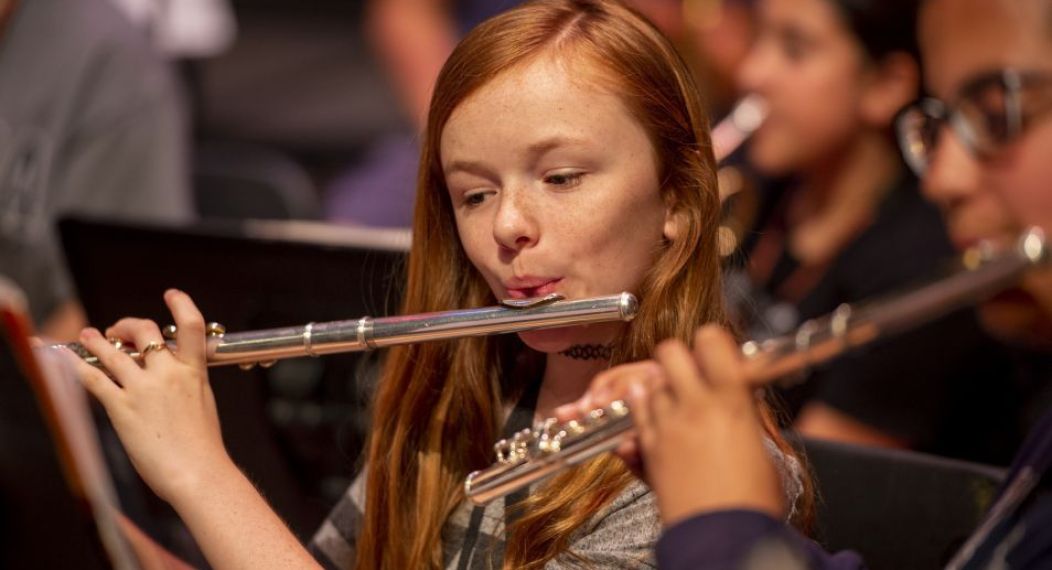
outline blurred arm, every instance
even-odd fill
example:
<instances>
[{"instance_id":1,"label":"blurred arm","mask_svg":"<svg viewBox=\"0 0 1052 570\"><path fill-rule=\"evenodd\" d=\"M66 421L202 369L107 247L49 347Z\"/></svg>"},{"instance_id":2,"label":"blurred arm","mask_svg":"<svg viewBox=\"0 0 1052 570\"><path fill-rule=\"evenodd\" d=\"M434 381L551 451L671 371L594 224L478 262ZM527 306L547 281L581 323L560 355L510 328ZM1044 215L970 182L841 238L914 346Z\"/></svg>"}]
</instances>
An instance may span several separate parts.
<instances>
[{"instance_id":1,"label":"blurred arm","mask_svg":"<svg viewBox=\"0 0 1052 570\"><path fill-rule=\"evenodd\" d=\"M458 33L449 11L448 2L441 0L374 0L370 8L367 22L368 32L408 110L412 121L422 130L426 117L433 86L442 67L458 40Z\"/></svg>"}]
</instances>

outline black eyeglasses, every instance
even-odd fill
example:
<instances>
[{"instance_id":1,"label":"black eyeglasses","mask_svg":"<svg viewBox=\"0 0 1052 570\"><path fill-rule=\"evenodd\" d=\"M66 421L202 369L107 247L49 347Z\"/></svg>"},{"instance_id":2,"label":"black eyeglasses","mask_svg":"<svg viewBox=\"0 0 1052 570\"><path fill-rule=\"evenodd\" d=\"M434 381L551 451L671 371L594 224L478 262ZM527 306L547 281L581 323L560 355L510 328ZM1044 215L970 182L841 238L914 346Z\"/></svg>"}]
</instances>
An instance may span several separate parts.
<instances>
[{"instance_id":1,"label":"black eyeglasses","mask_svg":"<svg viewBox=\"0 0 1052 570\"><path fill-rule=\"evenodd\" d=\"M1052 74L1005 69L980 75L966 83L950 103L932 98L921 99L900 112L895 121L898 140L906 161L915 173L922 175L927 168L936 146L940 132L946 124L970 152L978 158L988 158L1022 134L1034 121L1052 109Z\"/></svg>"}]
</instances>

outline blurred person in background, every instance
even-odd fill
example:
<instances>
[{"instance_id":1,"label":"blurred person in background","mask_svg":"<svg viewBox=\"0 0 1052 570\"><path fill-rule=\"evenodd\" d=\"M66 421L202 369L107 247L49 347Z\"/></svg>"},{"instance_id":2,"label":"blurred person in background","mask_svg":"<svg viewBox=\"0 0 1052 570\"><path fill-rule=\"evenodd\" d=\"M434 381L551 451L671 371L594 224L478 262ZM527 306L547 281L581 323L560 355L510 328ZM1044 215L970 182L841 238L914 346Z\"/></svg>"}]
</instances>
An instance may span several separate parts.
<instances>
[{"instance_id":1,"label":"blurred person in background","mask_svg":"<svg viewBox=\"0 0 1052 570\"><path fill-rule=\"evenodd\" d=\"M0 0L0 270L28 293L31 312L42 334L60 340L72 340L86 323L65 267L53 222L63 214L82 214L138 220L183 221L192 216L187 153L187 126L179 87L169 68L128 20L108 0Z\"/></svg>"},{"instance_id":2,"label":"blurred person in background","mask_svg":"<svg viewBox=\"0 0 1052 570\"><path fill-rule=\"evenodd\" d=\"M907 156L924 177L925 194L940 206L956 247L965 248L984 240L1006 245L1031 225L1052 232L1052 161L1052 3L1047 0L925 0L919 28L927 82L934 97L913 106L898 119ZM693 352L675 340L658 346L655 361L616 369L596 380L586 398L560 411L565 419L625 394L630 401L647 478L658 499L665 530L658 546L659 567L666 570L694 568L739 569L764 568L861 569L865 564L852 552L830 554L780 521L786 507L779 503L777 471L763 452L760 421L749 409L755 387L748 383L740 350L728 332L708 325L695 335ZM985 519L946 566L955 569L1043 569L1052 567L1052 404L1047 397L1052 384L1052 268L1030 271L1018 286L979 305L984 327L1022 351L1016 366L1000 372L995 390L1011 390L1014 376L1030 377L1047 395L1033 398L1036 412L1043 414L1015 457L1004 483ZM629 462L639 464L630 446L621 447Z\"/></svg>"},{"instance_id":3,"label":"blurred person in background","mask_svg":"<svg viewBox=\"0 0 1052 570\"><path fill-rule=\"evenodd\" d=\"M367 7L366 31L382 63L386 67L409 124L404 131L391 133L374 144L361 161L335 180L324 191L324 216L331 221L382 227L410 227L419 153L419 143L433 87L440 69L460 38L484 20L518 4L522 0L460 0L452 2L441 0L373 0Z\"/></svg>"},{"instance_id":4,"label":"blurred person in background","mask_svg":"<svg viewBox=\"0 0 1052 570\"><path fill-rule=\"evenodd\" d=\"M360 163L351 168L325 189L324 215L328 220L383 227L407 227L411 225L412 204L419 151L419 139L432 89L440 68L460 38L482 21L519 4L522 0L462 0L451 2L440 0L372 0L367 9L366 31L381 61L387 69L408 122L407 131L392 133L376 142ZM688 29L684 27L684 6L682 0L635 0L628 3L654 22L689 59L696 59ZM727 23L739 23L739 13L732 11ZM720 88L713 92L723 102L724 90ZM696 71L705 67L692 65ZM707 89L710 82L701 84ZM727 84L722 81L711 85Z\"/></svg>"},{"instance_id":5,"label":"blurred person in background","mask_svg":"<svg viewBox=\"0 0 1052 570\"><path fill-rule=\"evenodd\" d=\"M742 272L728 277L733 309L749 338L760 340L788 333L808 319L828 314L842 303L861 301L908 286L929 275L954 252L936 209L919 194L917 183L900 156L891 126L896 112L919 94L920 74L914 30L917 1L765 0L758 3L759 35L740 73L742 88L766 99L770 115L749 142L748 162L763 175L793 177L757 236ZM862 444L916 449L984 462L1005 463L1023 435L1008 419L1017 402L1013 394L997 390L993 398L984 381L1006 364L996 344L982 333L972 311L961 311L898 338L888 340L812 371L804 385L786 394L796 427L804 435ZM945 355L941 360L928 358L934 351Z\"/></svg>"},{"instance_id":6,"label":"blurred person in background","mask_svg":"<svg viewBox=\"0 0 1052 570\"><path fill-rule=\"evenodd\" d=\"M234 42L236 34L236 24L233 12L227 0L181 0L177 2L166 0L109 0L115 5L137 26L145 32L159 53L172 58L200 58L214 56L229 48Z\"/></svg>"},{"instance_id":7,"label":"blurred person in background","mask_svg":"<svg viewBox=\"0 0 1052 570\"><path fill-rule=\"evenodd\" d=\"M737 80L741 65L747 57L755 37L756 28L755 15L755 0L683 0L682 5L682 19L684 32L693 47L697 52L699 80L713 117L723 117L742 95L741 87Z\"/></svg>"}]
</instances>

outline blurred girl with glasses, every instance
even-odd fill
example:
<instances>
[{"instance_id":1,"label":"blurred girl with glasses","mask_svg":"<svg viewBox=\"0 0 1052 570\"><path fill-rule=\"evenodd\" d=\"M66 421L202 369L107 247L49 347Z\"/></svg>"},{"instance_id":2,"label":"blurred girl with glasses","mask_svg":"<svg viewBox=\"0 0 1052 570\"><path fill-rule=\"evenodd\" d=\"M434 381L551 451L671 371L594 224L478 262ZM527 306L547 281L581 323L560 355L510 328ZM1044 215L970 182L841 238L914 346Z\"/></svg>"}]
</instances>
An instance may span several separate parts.
<instances>
[{"instance_id":1,"label":"blurred girl with glasses","mask_svg":"<svg viewBox=\"0 0 1052 570\"><path fill-rule=\"evenodd\" d=\"M916 181L902 161L891 127L898 110L917 97L920 75L914 31L916 1L766 0L759 3L759 37L741 71L742 86L767 100L770 116L752 139L748 159L765 175L790 177L789 189L764 223L743 274L730 283L737 315L753 339L784 335L808 319L829 313L842 303L858 301L902 288L932 273L937 263L953 252L935 208L920 196ZM990 402L978 384L1000 360L968 310L813 373L806 385L786 395L798 429L806 435L865 444L919 449L976 460L1004 462L1018 435L1005 423L977 425L977 411L1012 407L1012 401ZM932 359L937 342L944 357Z\"/></svg>"},{"instance_id":2,"label":"blurred girl with glasses","mask_svg":"<svg viewBox=\"0 0 1052 570\"><path fill-rule=\"evenodd\" d=\"M925 0L919 29L925 65L925 83L937 98L904 113L898 124L905 151L913 163L924 167L924 194L941 208L954 243L967 247L980 240L1005 243L1030 226L1052 231L1052 160L1052 115L1048 111L1048 79L1052 72L1052 3L1047 0ZM749 382L739 348L727 332L708 325L697 332L692 350L673 340L655 349L655 361L612 370L597 379L583 401L561 410L564 420L627 392L646 474L658 500L666 530L657 547L661 570L705 568L799 568L831 570L861 570L866 564L853 552L828 553L780 521L784 509L770 489L777 484L776 472L764 454L756 417L745 407L756 385ZM1018 450L1004 481L975 531L962 543L940 544L948 569L1052 569L1052 269L1045 267L1028 272L1017 286L979 305L983 326L1020 351L1012 366L998 372L990 397L1023 379L1045 394L1031 398L1036 418L1027 440ZM626 445L619 452L631 462L641 462ZM936 522L918 508L920 524ZM962 496L960 502L974 505L976 497Z\"/></svg>"}]
</instances>

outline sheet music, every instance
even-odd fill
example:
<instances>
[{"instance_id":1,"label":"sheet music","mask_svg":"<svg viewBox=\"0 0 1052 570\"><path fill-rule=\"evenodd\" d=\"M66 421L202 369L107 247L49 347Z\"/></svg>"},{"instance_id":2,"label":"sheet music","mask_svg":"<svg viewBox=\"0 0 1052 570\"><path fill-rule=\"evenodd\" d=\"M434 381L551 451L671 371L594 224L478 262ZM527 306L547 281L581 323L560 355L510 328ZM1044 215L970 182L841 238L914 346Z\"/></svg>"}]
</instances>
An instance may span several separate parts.
<instances>
[{"instance_id":1,"label":"sheet music","mask_svg":"<svg viewBox=\"0 0 1052 570\"><path fill-rule=\"evenodd\" d=\"M0 278L0 321L6 341L13 352L39 403L67 482L73 495L87 503L95 520L101 542L113 565L118 570L132 570L140 567L137 560L117 525L115 516L119 506L116 491L104 459L89 405L88 395L81 385L69 363L58 352L33 350L28 339L32 331L24 297L12 284Z\"/></svg>"}]
</instances>

